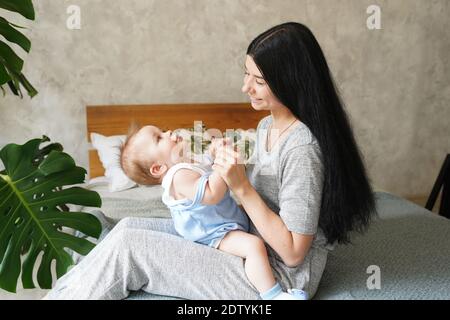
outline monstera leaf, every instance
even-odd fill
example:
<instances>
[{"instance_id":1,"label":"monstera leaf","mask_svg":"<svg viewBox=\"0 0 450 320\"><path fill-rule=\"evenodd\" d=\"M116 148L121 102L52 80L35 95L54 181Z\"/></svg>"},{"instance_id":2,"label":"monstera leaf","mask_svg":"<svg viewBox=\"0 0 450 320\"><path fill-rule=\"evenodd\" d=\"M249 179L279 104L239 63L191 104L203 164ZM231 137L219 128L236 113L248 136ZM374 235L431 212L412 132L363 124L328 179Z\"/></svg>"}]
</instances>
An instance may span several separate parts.
<instances>
[{"instance_id":1,"label":"monstera leaf","mask_svg":"<svg viewBox=\"0 0 450 320\"><path fill-rule=\"evenodd\" d=\"M64 232L68 228L80 231L86 235L96 238L101 234L101 225L97 218L89 213L64 211L65 204L71 204L96 207L101 207L101 199L97 193L78 187L66 187L84 182L86 170L76 166L73 159L67 154L63 152L60 144L53 143L39 150L41 144L50 140L45 136L41 139L33 139L23 145L9 144L0 151L0 156L5 168L0 174L0 288L15 293L20 272L24 288L35 288L33 280L33 272L38 256L43 252L37 274L37 280L40 288L50 288L53 280L51 269L52 260L56 260L56 274L58 278L65 274L74 261L65 249L73 250L83 255L87 254L95 245L87 240Z\"/></svg>"},{"instance_id":2,"label":"monstera leaf","mask_svg":"<svg viewBox=\"0 0 450 320\"><path fill-rule=\"evenodd\" d=\"M7 84L13 94L23 97L21 90L21 85L25 88L31 98L38 93L22 72L24 62L20 56L16 53L10 45L10 43L18 46L28 54L31 48L31 41L18 29L25 29L11 22L0 16L0 34L7 42L0 40L0 88L5 96L4 84ZM6 10L17 13L30 20L35 20L35 13L33 4L31 0L0 0L0 8Z\"/></svg>"}]
</instances>

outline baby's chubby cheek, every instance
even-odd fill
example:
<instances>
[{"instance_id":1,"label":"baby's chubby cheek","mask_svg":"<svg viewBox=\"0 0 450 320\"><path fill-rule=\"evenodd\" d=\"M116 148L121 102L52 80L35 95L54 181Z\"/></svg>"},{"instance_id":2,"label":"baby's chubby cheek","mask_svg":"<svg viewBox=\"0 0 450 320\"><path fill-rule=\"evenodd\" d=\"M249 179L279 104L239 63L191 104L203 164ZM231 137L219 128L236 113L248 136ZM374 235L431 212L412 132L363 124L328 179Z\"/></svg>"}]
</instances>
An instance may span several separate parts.
<instances>
[{"instance_id":1,"label":"baby's chubby cheek","mask_svg":"<svg viewBox=\"0 0 450 320\"><path fill-rule=\"evenodd\" d=\"M187 143L181 142L183 143L179 143L172 149L171 156L171 160L174 162L183 158L184 158L189 155L189 144Z\"/></svg>"}]
</instances>

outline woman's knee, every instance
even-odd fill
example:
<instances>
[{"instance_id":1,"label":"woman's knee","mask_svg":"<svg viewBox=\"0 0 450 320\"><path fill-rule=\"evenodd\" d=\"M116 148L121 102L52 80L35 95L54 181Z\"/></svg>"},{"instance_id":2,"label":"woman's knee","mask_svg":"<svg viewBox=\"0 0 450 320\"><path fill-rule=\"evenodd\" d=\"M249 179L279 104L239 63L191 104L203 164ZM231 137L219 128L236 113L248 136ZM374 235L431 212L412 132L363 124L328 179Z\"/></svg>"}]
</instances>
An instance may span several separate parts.
<instances>
[{"instance_id":1,"label":"woman's knee","mask_svg":"<svg viewBox=\"0 0 450 320\"><path fill-rule=\"evenodd\" d=\"M137 218L131 217L124 217L126 218L122 218L115 226L113 230L117 230L116 231L128 228L131 228L134 224L134 220Z\"/></svg>"},{"instance_id":2,"label":"woman's knee","mask_svg":"<svg viewBox=\"0 0 450 320\"><path fill-rule=\"evenodd\" d=\"M128 257L132 252L136 250L135 246L135 242L133 240L134 234L133 236L134 231L133 229L124 227L120 227L115 230L108 235L108 239L105 239L106 251L110 251L111 257L114 256L120 259L123 259L123 257Z\"/></svg>"},{"instance_id":3,"label":"woman's knee","mask_svg":"<svg viewBox=\"0 0 450 320\"><path fill-rule=\"evenodd\" d=\"M103 245L107 245L116 249L118 249L123 246L127 244L127 238L129 238L130 234L133 230L131 227L132 222L130 217L127 217L120 220L114 227L106 236L102 241L102 243L105 242Z\"/></svg>"},{"instance_id":4,"label":"woman's knee","mask_svg":"<svg viewBox=\"0 0 450 320\"><path fill-rule=\"evenodd\" d=\"M149 243L159 240L157 234L150 230L141 229L137 229L129 226L126 221L124 223L112 232L110 234L110 244L114 246L118 249L124 249L134 251L143 248L147 248Z\"/></svg>"}]
</instances>

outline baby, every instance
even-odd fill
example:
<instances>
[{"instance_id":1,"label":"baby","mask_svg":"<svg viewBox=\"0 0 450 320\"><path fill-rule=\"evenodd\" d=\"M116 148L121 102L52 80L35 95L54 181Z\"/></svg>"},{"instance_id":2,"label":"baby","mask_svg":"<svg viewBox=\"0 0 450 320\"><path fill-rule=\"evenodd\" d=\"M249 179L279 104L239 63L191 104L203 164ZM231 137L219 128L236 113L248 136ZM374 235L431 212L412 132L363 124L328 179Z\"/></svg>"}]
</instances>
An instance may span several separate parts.
<instances>
[{"instance_id":1,"label":"baby","mask_svg":"<svg viewBox=\"0 0 450 320\"><path fill-rule=\"evenodd\" d=\"M259 292L262 299L287 300L303 300L307 299L306 293L301 290L294 289L283 292L281 286L274 278L263 240L252 234L248 233L249 222L247 217L230 195L227 185L218 173L213 171L211 167L218 143L222 143L221 139L217 139L211 144L203 162L195 162L186 154L187 146L187 141L177 134L170 131L163 132L155 126L145 126L129 135L122 149L121 158L121 164L124 171L136 183L144 185L161 184L164 189L162 199L170 210L176 231L184 238L241 257L245 260L245 271L249 280Z\"/></svg>"}]
</instances>

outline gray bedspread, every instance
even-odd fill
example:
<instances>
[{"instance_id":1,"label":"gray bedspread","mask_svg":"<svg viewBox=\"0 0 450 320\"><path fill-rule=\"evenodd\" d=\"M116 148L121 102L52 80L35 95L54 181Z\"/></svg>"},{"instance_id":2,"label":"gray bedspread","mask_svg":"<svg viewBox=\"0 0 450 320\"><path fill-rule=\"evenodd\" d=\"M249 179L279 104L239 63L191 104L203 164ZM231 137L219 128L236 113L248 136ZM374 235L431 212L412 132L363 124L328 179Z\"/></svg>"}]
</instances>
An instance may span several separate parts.
<instances>
[{"instance_id":1,"label":"gray bedspread","mask_svg":"<svg viewBox=\"0 0 450 320\"><path fill-rule=\"evenodd\" d=\"M339 245L330 253L321 284L314 299L450 299L450 220L441 217L397 196L383 192L376 192L378 216L364 235L354 234L352 245ZM116 220L126 216L136 216L169 217L169 213L160 199L158 188L143 189L114 194L103 191L97 187L93 190L99 191L103 199L102 212ZM379 270L380 289L371 289L367 286L368 278L374 275L373 271L367 273L370 266ZM134 292L128 299L173 299L169 297L157 296L143 292Z\"/></svg>"},{"instance_id":2,"label":"gray bedspread","mask_svg":"<svg viewBox=\"0 0 450 320\"><path fill-rule=\"evenodd\" d=\"M387 193L377 193L377 206L380 217L374 221L366 234L355 237L352 245L338 246L329 256L328 261L316 299L446 299L450 299L450 220L439 216L403 199ZM372 265L379 267L380 275L380 289L368 289L367 280L374 272L367 273L367 268Z\"/></svg>"}]
</instances>

